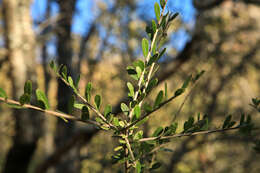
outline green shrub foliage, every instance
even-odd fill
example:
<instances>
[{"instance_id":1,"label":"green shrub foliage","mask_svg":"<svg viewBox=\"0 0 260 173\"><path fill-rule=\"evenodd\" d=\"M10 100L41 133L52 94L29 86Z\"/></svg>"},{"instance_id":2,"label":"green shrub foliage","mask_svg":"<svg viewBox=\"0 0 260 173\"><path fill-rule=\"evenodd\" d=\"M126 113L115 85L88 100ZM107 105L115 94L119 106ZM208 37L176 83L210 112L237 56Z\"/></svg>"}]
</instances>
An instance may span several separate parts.
<instances>
[{"instance_id":1,"label":"green shrub foliage","mask_svg":"<svg viewBox=\"0 0 260 173\"><path fill-rule=\"evenodd\" d=\"M160 5L156 2L154 5L154 9L156 20L152 20L150 25L146 26L147 38L142 39L141 45L144 58L136 60L131 65L127 67L126 72L134 79L134 83L128 82L126 83L128 90L128 96L130 100L128 103L121 103L122 114L114 115L112 110L112 106L108 104L104 107L104 112L101 108L103 98L99 95L95 95L94 99L91 99L93 86L89 82L85 88L85 92L84 96L79 95L78 86L80 75L75 81L67 72L67 67L63 65L58 66L51 60L50 67L61 80L69 87L73 90L74 94L69 101L69 106L68 111L71 115L73 108L81 110L81 118L79 118L59 112L49 110L50 108L49 102L44 92L38 89L34 92L38 101L35 105L31 104L32 88L32 81L26 81L24 88L24 94L20 97L19 102L7 98L6 92L0 87L0 97L1 101L14 108L29 108L55 115L65 120L74 120L92 124L101 129L114 132L114 136L118 141L118 145L114 149L114 154L112 157L113 163L121 163L125 165L125 173L134 170L138 173L159 168L161 164L150 157L164 145L170 142L172 138L227 131L237 129L243 134L249 135L254 128L250 115L241 114L240 122L232 121L232 115L228 115L219 129L209 129L209 121L207 115L202 116L199 114L195 117L189 117L183 125L174 122L165 127L157 127L150 138L144 138L141 128L142 124L149 120L156 111L160 109L166 104L170 102L184 93L190 85L194 85L206 71L202 70L197 74L188 76L181 86L175 91L167 91L167 84L165 84L164 90L160 90L154 100L153 105L145 104L145 100L148 95L158 85L158 79L154 76L159 65L158 62L166 52L166 48L161 47L163 39L167 36L167 30L179 13L165 12L167 0L160 0ZM260 113L260 100L254 97L251 106ZM260 152L260 142L256 141L254 147L256 151ZM183 132L177 133L177 126L183 126ZM94 115L90 115L91 111Z\"/></svg>"}]
</instances>

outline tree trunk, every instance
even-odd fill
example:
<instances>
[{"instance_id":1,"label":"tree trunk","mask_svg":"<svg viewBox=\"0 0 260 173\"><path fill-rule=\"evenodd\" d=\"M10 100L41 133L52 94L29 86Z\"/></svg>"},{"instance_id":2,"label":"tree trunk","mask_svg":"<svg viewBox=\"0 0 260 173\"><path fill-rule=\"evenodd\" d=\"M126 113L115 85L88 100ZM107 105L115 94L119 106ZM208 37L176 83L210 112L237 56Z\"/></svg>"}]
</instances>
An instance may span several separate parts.
<instances>
[{"instance_id":1,"label":"tree trunk","mask_svg":"<svg viewBox=\"0 0 260 173\"><path fill-rule=\"evenodd\" d=\"M72 64L72 47L71 28L72 18L74 13L75 7L75 0L57 0L60 8L60 15L62 16L58 23L57 34L58 44L57 42L58 64L60 65L62 64L67 66L69 75L74 76L71 64ZM75 148L65 155L64 156L61 163L57 167L57 172L70 173L76 172L80 172L80 163L78 159L79 153L79 148ZM60 148L69 138L73 136L75 125L73 122L66 123L60 119L58 120L56 138L55 140L57 148ZM58 82L58 110L68 113L68 108L67 104L70 97L72 93L71 89L67 86L60 80Z\"/></svg>"},{"instance_id":2,"label":"tree trunk","mask_svg":"<svg viewBox=\"0 0 260 173\"><path fill-rule=\"evenodd\" d=\"M4 30L5 45L7 50L7 56L10 66L10 76L12 84L12 90L13 98L17 100L23 93L24 84L29 78L33 83L33 87L35 87L36 76L34 71L35 67L35 36L32 27L32 23L30 13L31 0L3 0L2 3L3 6ZM37 145L37 141L41 134L41 116L34 115L38 113L28 110L13 110L13 116L16 121L15 130L15 134L13 138L13 145L8 153L3 173L17 173L15 172L23 173L27 172L30 161Z\"/></svg>"}]
</instances>

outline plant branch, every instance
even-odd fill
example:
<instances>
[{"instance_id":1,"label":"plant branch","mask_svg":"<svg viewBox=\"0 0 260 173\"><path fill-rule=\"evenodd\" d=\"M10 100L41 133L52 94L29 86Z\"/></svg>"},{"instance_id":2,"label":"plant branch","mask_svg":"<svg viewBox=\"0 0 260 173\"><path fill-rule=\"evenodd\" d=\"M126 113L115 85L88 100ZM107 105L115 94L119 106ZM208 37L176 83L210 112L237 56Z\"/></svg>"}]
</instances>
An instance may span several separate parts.
<instances>
[{"instance_id":1,"label":"plant branch","mask_svg":"<svg viewBox=\"0 0 260 173\"><path fill-rule=\"evenodd\" d=\"M20 106L22 108L26 108L39 111L44 113L48 114L61 118L69 120L79 121L82 122L87 123L100 127L100 126L97 122L90 120L83 121L81 118L78 118L74 116L67 114L51 110L42 109L42 108L29 104L26 104L22 105L17 101L9 99L7 99L0 97L0 101L1 101L7 104L11 104L13 105Z\"/></svg>"},{"instance_id":2,"label":"plant branch","mask_svg":"<svg viewBox=\"0 0 260 173\"><path fill-rule=\"evenodd\" d=\"M156 41L159 29L157 27L156 30L154 34L153 38L151 42L151 44L147 57L145 57L145 62L148 63L150 59L152 54L152 50L154 46L155 42ZM138 90L135 92L134 99L132 100L137 101L138 94L141 89L142 82L144 78L144 76L146 72L145 67L141 74L141 77L139 78L138 85ZM155 65L155 61L151 66L148 73L147 80L145 84L144 90L141 92L145 93L147 87L151 78L152 74ZM167 2L166 0L165 4L166 3L163 9L162 10L160 17L160 20L158 22L158 26L159 26L162 20L163 15ZM132 107L129 114L130 120L132 120L133 116L133 109ZM143 106L142 105L143 100L142 99L139 103L139 107Z\"/></svg>"},{"instance_id":3,"label":"plant branch","mask_svg":"<svg viewBox=\"0 0 260 173\"><path fill-rule=\"evenodd\" d=\"M218 133L228 131L239 129L240 128L245 126L236 126L236 127L224 129L220 129L210 130L195 132L185 133L176 134L171 136L154 137L144 138L137 141L139 142L143 142L155 140L161 139L160 140L166 139L170 139L179 137L188 136L192 136L205 134Z\"/></svg>"},{"instance_id":4,"label":"plant branch","mask_svg":"<svg viewBox=\"0 0 260 173\"><path fill-rule=\"evenodd\" d=\"M125 139L127 148L128 148L128 150L133 161L134 162L135 162L135 158L133 152L131 148L131 146L127 137L123 138Z\"/></svg>"},{"instance_id":5,"label":"plant branch","mask_svg":"<svg viewBox=\"0 0 260 173\"><path fill-rule=\"evenodd\" d=\"M112 124L107 121L103 114L92 105L82 96L71 87L69 83L59 74L57 74L60 79L68 86L71 88L72 88L73 92L78 96L76 97L79 97L83 102L85 104L94 112L96 113L98 117L100 117L108 126L109 124L110 129L112 126L112 128L117 129L117 127L116 127Z\"/></svg>"},{"instance_id":6,"label":"plant branch","mask_svg":"<svg viewBox=\"0 0 260 173\"><path fill-rule=\"evenodd\" d=\"M175 95L173 96L167 100L162 103L157 107L150 112L147 112L144 116L137 120L132 123L123 129L121 130L126 130L137 124L137 123L141 121L152 114L153 113L155 112L165 105L170 102L177 97L179 96L175 96Z\"/></svg>"},{"instance_id":7,"label":"plant branch","mask_svg":"<svg viewBox=\"0 0 260 173\"><path fill-rule=\"evenodd\" d=\"M197 83L198 80L196 80L189 92L185 97L179 108L172 121L172 122L175 121L176 117L178 116L182 109L189 96L190 96L195 87L196 87Z\"/></svg>"}]
</instances>

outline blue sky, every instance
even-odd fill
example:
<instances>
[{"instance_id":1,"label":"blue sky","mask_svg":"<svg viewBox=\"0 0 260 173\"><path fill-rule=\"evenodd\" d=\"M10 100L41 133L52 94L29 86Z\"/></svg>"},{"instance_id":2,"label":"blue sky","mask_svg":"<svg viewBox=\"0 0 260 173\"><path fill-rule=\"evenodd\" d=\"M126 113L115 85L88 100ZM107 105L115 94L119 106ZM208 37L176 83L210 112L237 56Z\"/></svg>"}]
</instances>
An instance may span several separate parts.
<instances>
[{"instance_id":1,"label":"blue sky","mask_svg":"<svg viewBox=\"0 0 260 173\"><path fill-rule=\"evenodd\" d=\"M77 11L74 16L73 20L72 31L77 34L83 35L88 29L89 24L95 19L95 17L92 12L93 5L93 0L78 0L76 6ZM192 0L168 0L168 9L174 12L179 12L181 17L183 21L192 25L194 22L196 12L192 4ZM41 21L44 19L45 12L46 8L46 4L47 0L34 0L31 8L31 12L34 20ZM154 18L153 5L154 0L139 0L138 5L137 14L145 16L149 18ZM174 40L174 45L179 51L183 47L189 38L189 35L183 30L178 31L180 32L175 33L172 37ZM52 15L57 14L59 9L56 3L52 3L51 7L51 11ZM144 11L147 12L144 15Z\"/></svg>"}]
</instances>

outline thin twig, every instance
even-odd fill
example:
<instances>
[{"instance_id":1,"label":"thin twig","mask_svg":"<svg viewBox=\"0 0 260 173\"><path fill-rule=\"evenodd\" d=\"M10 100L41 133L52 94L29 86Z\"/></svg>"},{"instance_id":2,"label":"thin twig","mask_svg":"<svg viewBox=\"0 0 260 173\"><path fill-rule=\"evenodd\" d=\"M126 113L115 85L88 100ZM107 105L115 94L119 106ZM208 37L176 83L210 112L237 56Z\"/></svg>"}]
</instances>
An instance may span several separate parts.
<instances>
[{"instance_id":1,"label":"thin twig","mask_svg":"<svg viewBox=\"0 0 260 173\"><path fill-rule=\"evenodd\" d=\"M139 122L143 120L147 117L151 115L151 114L155 112L165 105L170 102L177 97L179 96L172 96L171 98L167 100L162 103L157 107L150 112L147 112L144 116L137 120L132 123L120 131L125 130L126 130L137 124Z\"/></svg>"},{"instance_id":2,"label":"thin twig","mask_svg":"<svg viewBox=\"0 0 260 173\"><path fill-rule=\"evenodd\" d=\"M195 132L185 133L176 134L171 136L154 137L144 138L137 141L140 142L144 142L149 141L161 139L160 140L166 139L170 139L179 137L188 136L192 136L205 134L216 133L227 131L235 130L240 128L243 126L238 126L236 127L224 129L220 129L210 130Z\"/></svg>"},{"instance_id":3,"label":"thin twig","mask_svg":"<svg viewBox=\"0 0 260 173\"><path fill-rule=\"evenodd\" d=\"M146 64L147 63L148 63L151 57L153 47L154 47L155 42L157 38L157 36L159 29L157 28L154 34L149 51L147 57L145 57ZM138 94L141 89L142 85L142 83L144 76L146 72L145 68L142 72L138 82L138 90L135 92L134 99L132 100L137 101ZM142 92L143 93L145 93L148 85L152 76L152 74L155 64L155 62L153 62L149 70L146 83L145 84L144 88ZM158 21L158 25L160 25L167 2L166 0L166 3L161 13L160 20ZM129 116L130 120L132 120L133 116L132 117L134 110L133 107L130 111ZM143 102L143 100L141 100L138 105L141 107Z\"/></svg>"},{"instance_id":4,"label":"thin twig","mask_svg":"<svg viewBox=\"0 0 260 173\"><path fill-rule=\"evenodd\" d=\"M133 152L131 148L131 146L127 137L125 138L124 138L126 142L126 147L127 145L128 150L133 161L134 162L135 162L135 158Z\"/></svg>"},{"instance_id":5,"label":"thin twig","mask_svg":"<svg viewBox=\"0 0 260 173\"><path fill-rule=\"evenodd\" d=\"M21 106L22 108L26 108L39 111L44 113L52 115L57 117L62 118L69 120L78 121L91 124L99 127L101 126L96 122L91 120L83 120L80 118L67 114L51 110L42 109L42 108L29 104L26 104L22 105L17 101L9 99L7 99L0 97L0 101L1 101L7 104L12 104L17 106Z\"/></svg>"},{"instance_id":6,"label":"thin twig","mask_svg":"<svg viewBox=\"0 0 260 173\"><path fill-rule=\"evenodd\" d=\"M197 85L197 81L199 80L195 81L195 82L189 92L185 97L177 112L174 117L172 121L172 122L176 120L177 117L181 111L184 105L188 98L191 94L194 89Z\"/></svg>"},{"instance_id":7,"label":"thin twig","mask_svg":"<svg viewBox=\"0 0 260 173\"><path fill-rule=\"evenodd\" d=\"M116 129L118 128L116 127L112 124L108 122L102 113L93 106L82 96L77 92L74 91L74 90L70 85L61 75L57 74L60 79L68 86L73 89L73 91L77 96L78 97L83 101L83 103L87 105L91 110L97 114L97 116L101 118L106 124L110 126L110 129L112 126L115 130Z\"/></svg>"}]
</instances>

